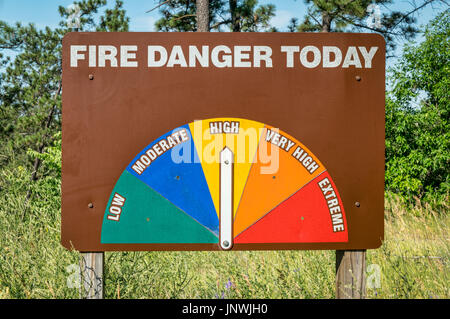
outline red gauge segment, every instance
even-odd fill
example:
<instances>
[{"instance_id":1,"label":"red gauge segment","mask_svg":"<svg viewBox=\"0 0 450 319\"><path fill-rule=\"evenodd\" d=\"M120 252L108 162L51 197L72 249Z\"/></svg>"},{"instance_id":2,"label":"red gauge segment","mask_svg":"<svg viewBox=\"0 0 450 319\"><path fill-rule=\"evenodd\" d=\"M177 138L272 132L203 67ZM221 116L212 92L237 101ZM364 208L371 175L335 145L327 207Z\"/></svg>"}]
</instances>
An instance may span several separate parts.
<instances>
[{"instance_id":1,"label":"red gauge segment","mask_svg":"<svg viewBox=\"0 0 450 319\"><path fill-rule=\"evenodd\" d=\"M324 172L299 190L293 195L287 199L250 227L235 238L235 243L290 243L337 242L348 242L348 237L347 224L343 205L336 187L328 172Z\"/></svg>"}]
</instances>

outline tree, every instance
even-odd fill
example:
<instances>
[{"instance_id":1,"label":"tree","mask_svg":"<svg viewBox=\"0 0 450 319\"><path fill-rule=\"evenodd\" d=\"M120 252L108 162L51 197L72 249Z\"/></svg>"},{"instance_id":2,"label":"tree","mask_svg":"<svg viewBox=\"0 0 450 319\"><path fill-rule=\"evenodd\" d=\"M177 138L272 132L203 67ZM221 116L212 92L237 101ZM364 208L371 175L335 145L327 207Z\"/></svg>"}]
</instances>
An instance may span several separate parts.
<instances>
[{"instance_id":1,"label":"tree","mask_svg":"<svg viewBox=\"0 0 450 319\"><path fill-rule=\"evenodd\" d=\"M202 32L208 32L209 30L209 0L197 0L196 3L196 11L197 27L197 31Z\"/></svg>"},{"instance_id":2,"label":"tree","mask_svg":"<svg viewBox=\"0 0 450 319\"><path fill-rule=\"evenodd\" d=\"M165 32L174 31L182 32L197 31L196 8L196 2L188 0L172 0L168 1L160 1L160 4L154 8L148 11L149 13L158 7L162 16L155 24L156 30ZM209 19L209 24L215 22L214 17L217 11L221 9L222 1L209 1L209 10L210 14Z\"/></svg>"},{"instance_id":3,"label":"tree","mask_svg":"<svg viewBox=\"0 0 450 319\"><path fill-rule=\"evenodd\" d=\"M307 14L302 22L298 27L298 31L303 32L374 32L382 34L386 40L388 53L396 49L396 41L400 39L411 40L419 30L413 25L416 21L414 14L423 8L440 0L424 0L418 5L413 5L409 12L391 11L382 15L377 6L382 6L387 9L392 0L304 0L307 5L309 5ZM375 17L379 14L379 21L373 21L371 17Z\"/></svg>"},{"instance_id":4,"label":"tree","mask_svg":"<svg viewBox=\"0 0 450 319\"><path fill-rule=\"evenodd\" d=\"M123 8L123 0L116 0L113 9L105 9L104 13L96 21L96 15L99 9L107 4L107 0L83 0L81 1L76 1L72 4L79 7L80 11L80 25L77 31L92 31L115 32L126 32L129 28L129 17L126 16L126 12ZM60 26L66 30L66 32L69 31L67 24L71 11L65 7L59 6L58 10L61 16L64 20L60 21Z\"/></svg>"},{"instance_id":5,"label":"tree","mask_svg":"<svg viewBox=\"0 0 450 319\"><path fill-rule=\"evenodd\" d=\"M230 25L231 31L236 32L276 31L270 26L269 22L272 17L275 16L275 6L272 4L258 6L258 0L243 0L245 1L229 0L230 19L224 21Z\"/></svg>"},{"instance_id":6,"label":"tree","mask_svg":"<svg viewBox=\"0 0 450 319\"><path fill-rule=\"evenodd\" d=\"M211 0L209 3L209 30L216 31L220 31L224 28L236 32L273 31L268 22L275 14L275 6L270 4L258 6L258 0ZM155 25L158 31L197 31L196 16L196 2L189 0L172 0L170 1L160 1L160 4L154 8L159 8L162 18L157 21Z\"/></svg>"},{"instance_id":7,"label":"tree","mask_svg":"<svg viewBox=\"0 0 450 319\"><path fill-rule=\"evenodd\" d=\"M16 55L13 61L6 64L6 69L0 79L1 83L0 92L1 126L0 137L7 142L2 147L9 147L17 157L26 157L24 150L30 148L41 153L54 133L60 126L60 119L61 65L61 38L63 34L62 30L52 30L48 28L41 30L37 30L34 25L24 26L18 24L12 28L16 38L21 38L20 42L15 44L11 47ZM36 160L33 165L32 180L35 180L40 161ZM2 160L7 161L7 157Z\"/></svg>"},{"instance_id":8,"label":"tree","mask_svg":"<svg viewBox=\"0 0 450 319\"><path fill-rule=\"evenodd\" d=\"M14 159L22 165L31 169L31 182L38 179L42 160L42 156L29 156L43 153L48 145L54 144L55 134L61 130L61 100L62 84L61 80L62 66L61 57L62 37L71 30L67 25L67 19L70 13L66 8L60 7L59 12L64 19L60 24L60 28L53 29L47 28L40 30L33 25L23 26L19 23L12 26L0 20L0 50L10 50L14 59L8 58L3 60L4 70L0 75L0 139L7 142L0 145L0 153L5 155L0 158L0 163L3 167ZM122 1L116 0L114 9L107 9L100 17L96 18L96 14L100 8L106 4L106 0L83 0L75 3L80 9L80 21L79 30L118 31L128 31L128 20L122 7ZM31 192L27 193L27 200L31 197ZM42 176L49 172L41 171Z\"/></svg>"},{"instance_id":9,"label":"tree","mask_svg":"<svg viewBox=\"0 0 450 319\"><path fill-rule=\"evenodd\" d=\"M450 186L450 131L449 120L450 98L450 52L449 48L450 26L450 14L448 10L437 16L427 27L424 34L426 39L417 46L411 45L407 46L400 61L390 72L390 80L392 89L387 96L386 109L386 189L410 197L415 196L426 201L437 200L447 203Z\"/></svg>"}]
</instances>

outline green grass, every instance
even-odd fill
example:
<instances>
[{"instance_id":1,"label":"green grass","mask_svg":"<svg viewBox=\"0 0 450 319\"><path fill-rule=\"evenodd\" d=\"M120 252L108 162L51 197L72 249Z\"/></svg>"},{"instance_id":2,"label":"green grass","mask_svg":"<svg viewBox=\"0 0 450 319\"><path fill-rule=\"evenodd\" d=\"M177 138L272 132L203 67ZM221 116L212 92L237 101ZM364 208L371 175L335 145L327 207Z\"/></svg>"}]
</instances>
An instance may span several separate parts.
<instances>
[{"instance_id":1,"label":"green grass","mask_svg":"<svg viewBox=\"0 0 450 319\"><path fill-rule=\"evenodd\" d=\"M334 298L335 256L333 251L278 251L254 252L136 252L106 253L105 298ZM75 278L76 274L70 265L77 265L80 255L76 252L69 252L60 245L60 198L58 182L53 179L44 179L33 185L34 195L28 204L25 199L27 190L30 186L28 181L30 174L24 169L19 167L11 170L0 169L0 298L78 298L78 290L67 286L68 279ZM385 223L386 227L385 241L380 249L367 251L367 265L376 264L370 268L369 277L378 266L381 272L381 288L367 290L367 298L450 298L449 265L449 232L450 220L447 209L437 212L428 207L417 206L408 210L399 200L386 199Z\"/></svg>"}]
</instances>

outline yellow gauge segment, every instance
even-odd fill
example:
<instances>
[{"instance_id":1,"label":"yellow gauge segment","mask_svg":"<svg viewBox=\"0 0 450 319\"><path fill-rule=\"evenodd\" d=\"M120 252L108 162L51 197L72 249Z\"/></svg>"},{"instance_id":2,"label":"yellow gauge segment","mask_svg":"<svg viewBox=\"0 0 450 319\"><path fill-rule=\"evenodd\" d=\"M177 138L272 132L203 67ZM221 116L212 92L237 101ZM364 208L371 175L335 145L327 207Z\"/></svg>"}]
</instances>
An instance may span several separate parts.
<instances>
[{"instance_id":1,"label":"yellow gauge segment","mask_svg":"<svg viewBox=\"0 0 450 319\"><path fill-rule=\"evenodd\" d=\"M216 118L212 119L196 121L189 124L194 142L213 201L216 211L219 217L220 197L220 153L226 146L230 149L234 155L233 163L234 177L234 185L233 216L235 215L252 165L256 158L256 154L262 133L263 133L264 125L258 122L244 119L234 118Z\"/></svg>"}]
</instances>

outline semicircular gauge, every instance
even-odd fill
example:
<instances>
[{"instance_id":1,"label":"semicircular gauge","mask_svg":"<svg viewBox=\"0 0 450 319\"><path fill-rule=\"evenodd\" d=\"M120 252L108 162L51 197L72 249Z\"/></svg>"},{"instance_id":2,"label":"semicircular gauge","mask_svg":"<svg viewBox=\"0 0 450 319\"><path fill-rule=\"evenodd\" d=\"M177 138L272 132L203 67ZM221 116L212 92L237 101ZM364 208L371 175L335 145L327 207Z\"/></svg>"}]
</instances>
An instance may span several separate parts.
<instances>
[{"instance_id":1,"label":"semicircular gauge","mask_svg":"<svg viewBox=\"0 0 450 319\"><path fill-rule=\"evenodd\" d=\"M347 223L343 205L335 184L323 164L302 143L276 128L254 121L235 118L215 118L186 124L162 136L148 145L134 158L121 175L110 196L104 216L101 235L101 243L108 244L217 244L223 249L229 249L240 244L275 244L297 243L348 242Z\"/></svg>"}]
</instances>

